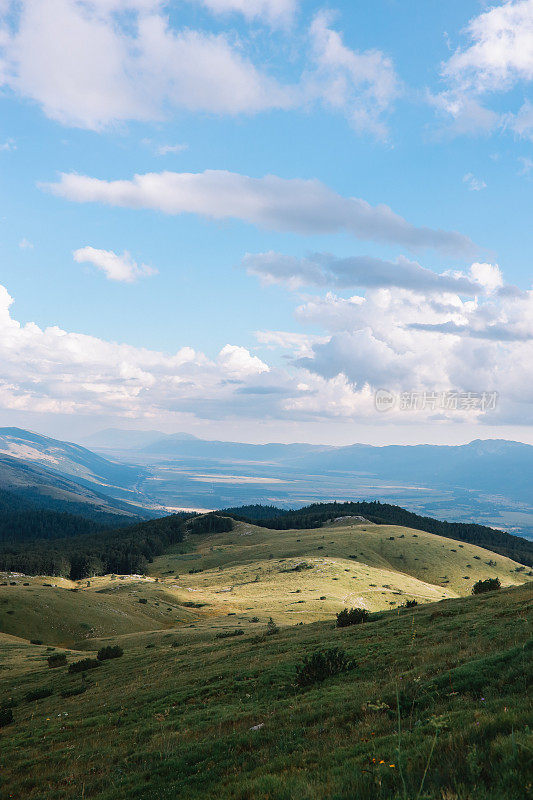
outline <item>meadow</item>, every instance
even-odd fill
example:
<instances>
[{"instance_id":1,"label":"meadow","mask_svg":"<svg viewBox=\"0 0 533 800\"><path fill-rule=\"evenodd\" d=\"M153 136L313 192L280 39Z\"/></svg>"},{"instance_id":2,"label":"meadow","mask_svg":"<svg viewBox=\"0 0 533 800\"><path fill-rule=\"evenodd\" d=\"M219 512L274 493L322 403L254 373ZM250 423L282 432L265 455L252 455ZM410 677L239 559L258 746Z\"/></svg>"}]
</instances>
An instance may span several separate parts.
<instances>
[{"instance_id":1,"label":"meadow","mask_svg":"<svg viewBox=\"0 0 533 800\"><path fill-rule=\"evenodd\" d=\"M105 576L75 583L60 579L13 579L0 589L1 659L3 725L0 729L2 797L64 800L77 798L161 800L165 798L255 800L516 800L532 793L531 620L533 585L527 571L504 557L423 532L358 522L305 531L272 531L239 522L231 532L191 537L154 561L150 576ZM299 677L307 659L334 652L345 660L341 671L316 675L303 686ZM103 645L120 645L125 654L78 673L68 669L83 658L93 659ZM370 610L367 622L344 628L335 627L336 613L344 607L363 604ZM473 580L499 576L503 589L477 596L471 594ZM65 653L65 665L49 668L48 657ZM20 626L17 636L5 630L6 619ZM23 629L31 605L39 609Z\"/></svg>"}]
</instances>

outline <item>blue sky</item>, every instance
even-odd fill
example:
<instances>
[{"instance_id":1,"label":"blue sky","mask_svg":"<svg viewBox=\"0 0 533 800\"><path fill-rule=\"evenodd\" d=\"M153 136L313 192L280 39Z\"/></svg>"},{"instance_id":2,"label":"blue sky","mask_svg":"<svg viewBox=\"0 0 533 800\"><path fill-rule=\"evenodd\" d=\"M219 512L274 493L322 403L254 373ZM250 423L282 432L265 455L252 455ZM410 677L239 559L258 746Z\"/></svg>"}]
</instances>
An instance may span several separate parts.
<instances>
[{"instance_id":1,"label":"blue sky","mask_svg":"<svg viewBox=\"0 0 533 800\"><path fill-rule=\"evenodd\" d=\"M79 436L108 424L178 430L228 438L334 441L459 441L495 435L530 440L533 331L531 190L533 177L533 1L494 3L421 0L323 3L292 0L35 0L19 3L2 0L0 36L0 162L2 210L0 222L0 422L20 424L61 435ZM425 407L411 415L399 408L402 392L498 392L498 405L488 411ZM391 414L376 413L373 397L377 388L390 389L398 403Z\"/></svg>"}]
</instances>

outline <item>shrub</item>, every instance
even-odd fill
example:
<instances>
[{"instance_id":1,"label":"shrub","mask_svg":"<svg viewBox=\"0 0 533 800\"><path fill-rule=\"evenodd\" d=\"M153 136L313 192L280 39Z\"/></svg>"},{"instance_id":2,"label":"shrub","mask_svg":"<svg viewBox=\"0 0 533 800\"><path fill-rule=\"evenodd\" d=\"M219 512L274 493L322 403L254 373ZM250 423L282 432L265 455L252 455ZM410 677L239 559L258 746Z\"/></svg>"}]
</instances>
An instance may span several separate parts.
<instances>
[{"instance_id":1,"label":"shrub","mask_svg":"<svg viewBox=\"0 0 533 800\"><path fill-rule=\"evenodd\" d=\"M138 602L142 604L147 604L147 599L145 598L140 598L139 597Z\"/></svg>"},{"instance_id":2,"label":"shrub","mask_svg":"<svg viewBox=\"0 0 533 800\"><path fill-rule=\"evenodd\" d=\"M49 668L55 668L66 665L67 661L66 654L62 653L55 653L57 654L50 655L47 659L47 661Z\"/></svg>"},{"instance_id":3,"label":"shrub","mask_svg":"<svg viewBox=\"0 0 533 800\"><path fill-rule=\"evenodd\" d=\"M311 655L306 657L302 663L296 669L296 685L300 687L305 687L339 674L348 670L355 666L344 651L338 648L333 648L322 651L316 651Z\"/></svg>"},{"instance_id":4,"label":"shrub","mask_svg":"<svg viewBox=\"0 0 533 800\"><path fill-rule=\"evenodd\" d=\"M68 669L69 674L83 672L87 670L96 668L100 666L101 662L96 659L86 658L79 661L71 663Z\"/></svg>"},{"instance_id":5,"label":"shrub","mask_svg":"<svg viewBox=\"0 0 533 800\"><path fill-rule=\"evenodd\" d=\"M30 702L45 698L50 696L53 694L53 690L49 688L43 688L28 692L25 696L25 699Z\"/></svg>"},{"instance_id":6,"label":"shrub","mask_svg":"<svg viewBox=\"0 0 533 800\"><path fill-rule=\"evenodd\" d=\"M360 608L356 608L348 609L346 608L337 614L336 623L336 627L345 627L363 623L368 620L369 613L366 609Z\"/></svg>"},{"instance_id":7,"label":"shrub","mask_svg":"<svg viewBox=\"0 0 533 800\"><path fill-rule=\"evenodd\" d=\"M485 580L480 580L473 586L472 591L474 595L496 590L501 589L501 584L499 578L489 578Z\"/></svg>"},{"instance_id":8,"label":"shrub","mask_svg":"<svg viewBox=\"0 0 533 800\"><path fill-rule=\"evenodd\" d=\"M43 641L39 639L31 639L30 642L31 644L38 645L43 645Z\"/></svg>"},{"instance_id":9,"label":"shrub","mask_svg":"<svg viewBox=\"0 0 533 800\"><path fill-rule=\"evenodd\" d=\"M407 600L403 605L403 607L408 608L412 608L417 606L418 604L418 602L414 599L410 600Z\"/></svg>"},{"instance_id":10,"label":"shrub","mask_svg":"<svg viewBox=\"0 0 533 800\"><path fill-rule=\"evenodd\" d=\"M237 629L233 631L224 632L220 632L216 634L216 638L218 639L234 637L239 636L244 634L244 630L240 629Z\"/></svg>"},{"instance_id":11,"label":"shrub","mask_svg":"<svg viewBox=\"0 0 533 800\"><path fill-rule=\"evenodd\" d=\"M0 728L12 723L13 721L13 713L11 707L4 707L0 709Z\"/></svg>"},{"instance_id":12,"label":"shrub","mask_svg":"<svg viewBox=\"0 0 533 800\"><path fill-rule=\"evenodd\" d=\"M121 657L124 651L120 646L105 646L98 651L97 658L100 661Z\"/></svg>"},{"instance_id":13,"label":"shrub","mask_svg":"<svg viewBox=\"0 0 533 800\"><path fill-rule=\"evenodd\" d=\"M269 635L273 635L278 633L279 632L279 628L271 617L270 617L267 624L266 630L266 634Z\"/></svg>"}]
</instances>

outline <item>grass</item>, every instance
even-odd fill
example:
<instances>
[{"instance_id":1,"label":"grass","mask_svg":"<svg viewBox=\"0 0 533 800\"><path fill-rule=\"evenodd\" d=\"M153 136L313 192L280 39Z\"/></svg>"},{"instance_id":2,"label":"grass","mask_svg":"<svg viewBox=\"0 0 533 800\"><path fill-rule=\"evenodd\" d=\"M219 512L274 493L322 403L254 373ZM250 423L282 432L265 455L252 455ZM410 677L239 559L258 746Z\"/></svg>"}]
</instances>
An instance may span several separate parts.
<instances>
[{"instance_id":1,"label":"grass","mask_svg":"<svg viewBox=\"0 0 533 800\"><path fill-rule=\"evenodd\" d=\"M516 800L532 792L531 755L531 615L533 588L528 571L494 553L418 531L366 524L340 525L309 531L269 531L240 522L233 532L195 537L155 561L148 578L106 576L76 583L58 579L16 578L0 588L0 708L12 709L13 720L0 729L0 772L2 796L32 800L162 800L181 797L193 800ZM321 665L327 652L340 654L350 669L317 670L321 680L299 687L298 670L304 664ZM69 674L70 665L85 658L94 659L101 647L122 647L123 657L98 661L99 669ZM335 616L343 608L357 606L371 612L365 624L336 629ZM497 577L506 589L471 597L475 581ZM50 670L49 655L66 655L66 664ZM410 609L403 605L414 598L420 604Z\"/></svg>"},{"instance_id":2,"label":"grass","mask_svg":"<svg viewBox=\"0 0 533 800\"><path fill-rule=\"evenodd\" d=\"M329 621L290 627L268 637L254 625L254 634L219 640L208 629L197 632L177 647L164 631L121 638L125 654L83 678L47 668L42 648L5 637L2 704L13 703L14 722L0 730L3 796L35 800L83 798L158 800L183 796L192 800L376 800L515 800L528 795L533 785L531 770L531 630L532 586L526 586L474 597L456 599L374 615L365 625L336 630ZM350 670L305 689L295 687L296 667L316 650L340 648L354 664ZM44 687L53 694L29 704L24 697Z\"/></svg>"}]
</instances>

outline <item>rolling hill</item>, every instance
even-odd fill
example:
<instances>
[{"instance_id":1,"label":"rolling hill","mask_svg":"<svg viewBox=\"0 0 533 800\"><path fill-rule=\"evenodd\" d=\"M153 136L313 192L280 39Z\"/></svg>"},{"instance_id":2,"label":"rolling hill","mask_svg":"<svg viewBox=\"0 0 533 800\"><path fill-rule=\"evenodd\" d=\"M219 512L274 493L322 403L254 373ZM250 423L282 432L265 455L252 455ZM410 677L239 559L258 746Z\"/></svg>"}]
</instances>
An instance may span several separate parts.
<instances>
[{"instance_id":1,"label":"rolling hill","mask_svg":"<svg viewBox=\"0 0 533 800\"><path fill-rule=\"evenodd\" d=\"M0 770L4 795L35 800L93 798L97 800L165 800L181 796L193 800L439 800L513 800L527 796L533 781L531 769L531 627L532 591L530 585L473 597L451 599L414 608L374 614L365 625L335 629L329 620L280 629L227 617L227 631L181 624L174 629L113 635L106 640L85 638L76 650L41 646L0 633L0 665L2 677ZM94 659L101 644L121 645L125 653L81 674L70 674L70 666L84 658ZM312 679L306 686L297 682L305 665L331 654L345 660L336 671L311 673ZM65 665L49 670L47 656L64 654ZM66 592L65 598L89 601L89 592ZM79 619L89 619L81 607Z\"/></svg>"},{"instance_id":2,"label":"rolling hill","mask_svg":"<svg viewBox=\"0 0 533 800\"><path fill-rule=\"evenodd\" d=\"M401 607L408 599L420 604L469 595L475 582L498 577L503 587L532 582L533 572L510 559L476 546L402 526L384 525L349 519L310 530L274 530L236 521L232 531L192 533L191 522L167 519L142 524L117 534L117 543L103 539L104 546L114 548L136 536L147 541L163 535L164 527L173 524L175 544L169 544L148 565L148 579L134 575L90 577L73 582L62 578L32 578L5 574L0 591L0 631L43 640L47 644L75 644L80 637L79 623L84 623L98 638L122 633L192 624L198 629L215 630L253 625L252 618L265 623L270 616L281 626L332 619L345 606L363 607L372 612ZM146 602L137 605L139 592ZM66 542L77 551L80 545Z\"/></svg>"}]
</instances>

